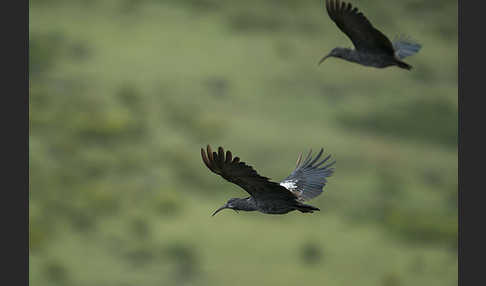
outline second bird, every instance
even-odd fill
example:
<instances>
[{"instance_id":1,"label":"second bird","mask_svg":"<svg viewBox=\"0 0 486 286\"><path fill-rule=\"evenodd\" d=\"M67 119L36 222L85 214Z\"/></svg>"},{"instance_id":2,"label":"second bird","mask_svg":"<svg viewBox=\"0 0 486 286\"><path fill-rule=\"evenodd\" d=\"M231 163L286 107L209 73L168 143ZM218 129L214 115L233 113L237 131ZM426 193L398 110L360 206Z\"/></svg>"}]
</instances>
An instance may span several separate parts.
<instances>
[{"instance_id":1,"label":"second bird","mask_svg":"<svg viewBox=\"0 0 486 286\"><path fill-rule=\"evenodd\" d=\"M354 45L355 49L337 47L319 61L320 64L329 57L334 57L339 58L366 66L381 68L392 66L397 66L407 70L411 70L412 66L402 61L403 59L416 53L420 50L421 45L403 37L397 39L392 42L381 32L375 28L365 16L349 3L341 2L338 0L326 0L326 7L329 17L333 20L340 30L348 36Z\"/></svg>"}]
</instances>

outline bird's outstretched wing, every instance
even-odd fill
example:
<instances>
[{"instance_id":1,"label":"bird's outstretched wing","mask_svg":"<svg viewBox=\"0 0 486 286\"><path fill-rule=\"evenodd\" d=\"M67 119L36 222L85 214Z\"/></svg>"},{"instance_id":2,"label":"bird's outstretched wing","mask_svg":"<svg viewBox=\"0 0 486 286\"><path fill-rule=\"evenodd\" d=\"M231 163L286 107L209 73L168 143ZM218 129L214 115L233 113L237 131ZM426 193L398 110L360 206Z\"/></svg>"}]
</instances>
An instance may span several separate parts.
<instances>
[{"instance_id":1,"label":"bird's outstretched wing","mask_svg":"<svg viewBox=\"0 0 486 286\"><path fill-rule=\"evenodd\" d=\"M226 180L235 184L241 187L257 200L261 199L276 200L295 200L298 198L291 192L277 183L271 181L267 178L259 175L252 167L247 165L237 157L232 158L232 153L228 150L225 155L223 148L219 147L217 152L213 152L208 144L207 149L207 154L201 147L201 155L204 163L211 171L221 176Z\"/></svg>"},{"instance_id":2,"label":"bird's outstretched wing","mask_svg":"<svg viewBox=\"0 0 486 286\"><path fill-rule=\"evenodd\" d=\"M326 8L329 16L334 21L341 31L347 35L353 43L356 49L356 50L365 52L376 53L382 53L384 52L393 55L394 53L394 49L390 40L381 32L375 28L365 16L349 3L341 2L338 0L326 0Z\"/></svg>"},{"instance_id":3,"label":"bird's outstretched wing","mask_svg":"<svg viewBox=\"0 0 486 286\"><path fill-rule=\"evenodd\" d=\"M403 59L416 53L421 49L421 45L411 39L411 38L402 35L394 38L393 42L393 46L395 50L395 54L399 59Z\"/></svg>"},{"instance_id":4,"label":"bird's outstretched wing","mask_svg":"<svg viewBox=\"0 0 486 286\"><path fill-rule=\"evenodd\" d=\"M323 167L319 167L330 159L331 155L326 156L323 160L317 163L323 152L322 147L320 151L314 159L311 158L312 151L310 151L305 160L301 163L302 154L299 155L296 168L288 177L279 183L291 191L302 201L309 200L319 195L323 192L323 188L327 182L326 178L332 175L334 168L330 168L336 161L332 161Z\"/></svg>"}]
</instances>

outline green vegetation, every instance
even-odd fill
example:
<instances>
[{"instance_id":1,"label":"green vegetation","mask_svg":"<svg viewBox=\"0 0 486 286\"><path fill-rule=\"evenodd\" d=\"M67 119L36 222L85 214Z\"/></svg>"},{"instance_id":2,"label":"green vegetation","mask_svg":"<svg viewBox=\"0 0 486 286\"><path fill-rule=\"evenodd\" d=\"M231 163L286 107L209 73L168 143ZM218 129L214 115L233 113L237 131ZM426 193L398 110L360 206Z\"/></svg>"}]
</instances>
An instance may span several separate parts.
<instances>
[{"instance_id":1,"label":"green vegetation","mask_svg":"<svg viewBox=\"0 0 486 286\"><path fill-rule=\"evenodd\" d=\"M407 60L415 68L410 72L395 68L371 69L331 58L318 68L317 61L334 47L352 45L325 14L318 0L307 1L125 0L76 1L40 0L30 2L30 284L39 285L332 285L392 286L411 285L457 285L457 3L453 1L392 1L353 1L386 35L408 34L424 45L420 53ZM307 216L296 212L281 216L225 211L212 218L209 214L231 197L246 196L244 192L207 170L200 157L200 148L208 144L227 148L266 176L278 181L289 175L299 152L323 147L337 159L336 170L321 196L311 202L323 211Z\"/></svg>"}]
</instances>

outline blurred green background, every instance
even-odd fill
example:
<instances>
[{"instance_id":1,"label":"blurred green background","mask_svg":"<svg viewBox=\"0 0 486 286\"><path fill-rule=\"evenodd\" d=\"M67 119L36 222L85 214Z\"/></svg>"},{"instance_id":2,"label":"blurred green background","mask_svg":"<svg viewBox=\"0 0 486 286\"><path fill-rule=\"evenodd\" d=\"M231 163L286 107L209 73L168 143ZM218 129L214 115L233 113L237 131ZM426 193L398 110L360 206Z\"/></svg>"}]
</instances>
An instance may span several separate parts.
<instances>
[{"instance_id":1,"label":"blurred green background","mask_svg":"<svg viewBox=\"0 0 486 286\"><path fill-rule=\"evenodd\" d=\"M422 51L406 60L415 68L410 72L396 68L373 69L331 58L318 68L317 61L335 46L351 47L351 43L325 14L319 0L224 0L80 0L76 1L36 0L30 3L30 285L121 285L358 285L362 286L457 285L457 91L458 85L457 2L452 0L352 1L375 25L390 37L403 33L411 36L423 45ZM265 176L280 181L292 171L299 152L323 147L337 159L336 170L321 196L309 202L322 210L310 215L295 212L282 216L224 211L213 218L209 215L229 198L246 196L245 192L209 171L201 162L200 149L208 144L225 147Z\"/></svg>"}]
</instances>

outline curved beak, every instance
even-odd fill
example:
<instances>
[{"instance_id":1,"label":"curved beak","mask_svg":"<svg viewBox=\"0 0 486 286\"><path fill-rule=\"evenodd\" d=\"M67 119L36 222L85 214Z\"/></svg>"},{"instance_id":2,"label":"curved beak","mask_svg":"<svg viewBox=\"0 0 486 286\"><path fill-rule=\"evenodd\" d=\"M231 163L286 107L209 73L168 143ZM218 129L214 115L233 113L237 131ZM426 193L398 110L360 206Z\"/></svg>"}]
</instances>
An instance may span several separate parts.
<instances>
[{"instance_id":1,"label":"curved beak","mask_svg":"<svg viewBox=\"0 0 486 286\"><path fill-rule=\"evenodd\" d=\"M228 208L227 204L224 205L216 210L212 215L213 217L215 215L222 210Z\"/></svg>"},{"instance_id":2,"label":"curved beak","mask_svg":"<svg viewBox=\"0 0 486 286\"><path fill-rule=\"evenodd\" d=\"M323 62L328 58L330 57L330 54L329 54L325 56L318 62L318 66L319 65Z\"/></svg>"}]
</instances>

